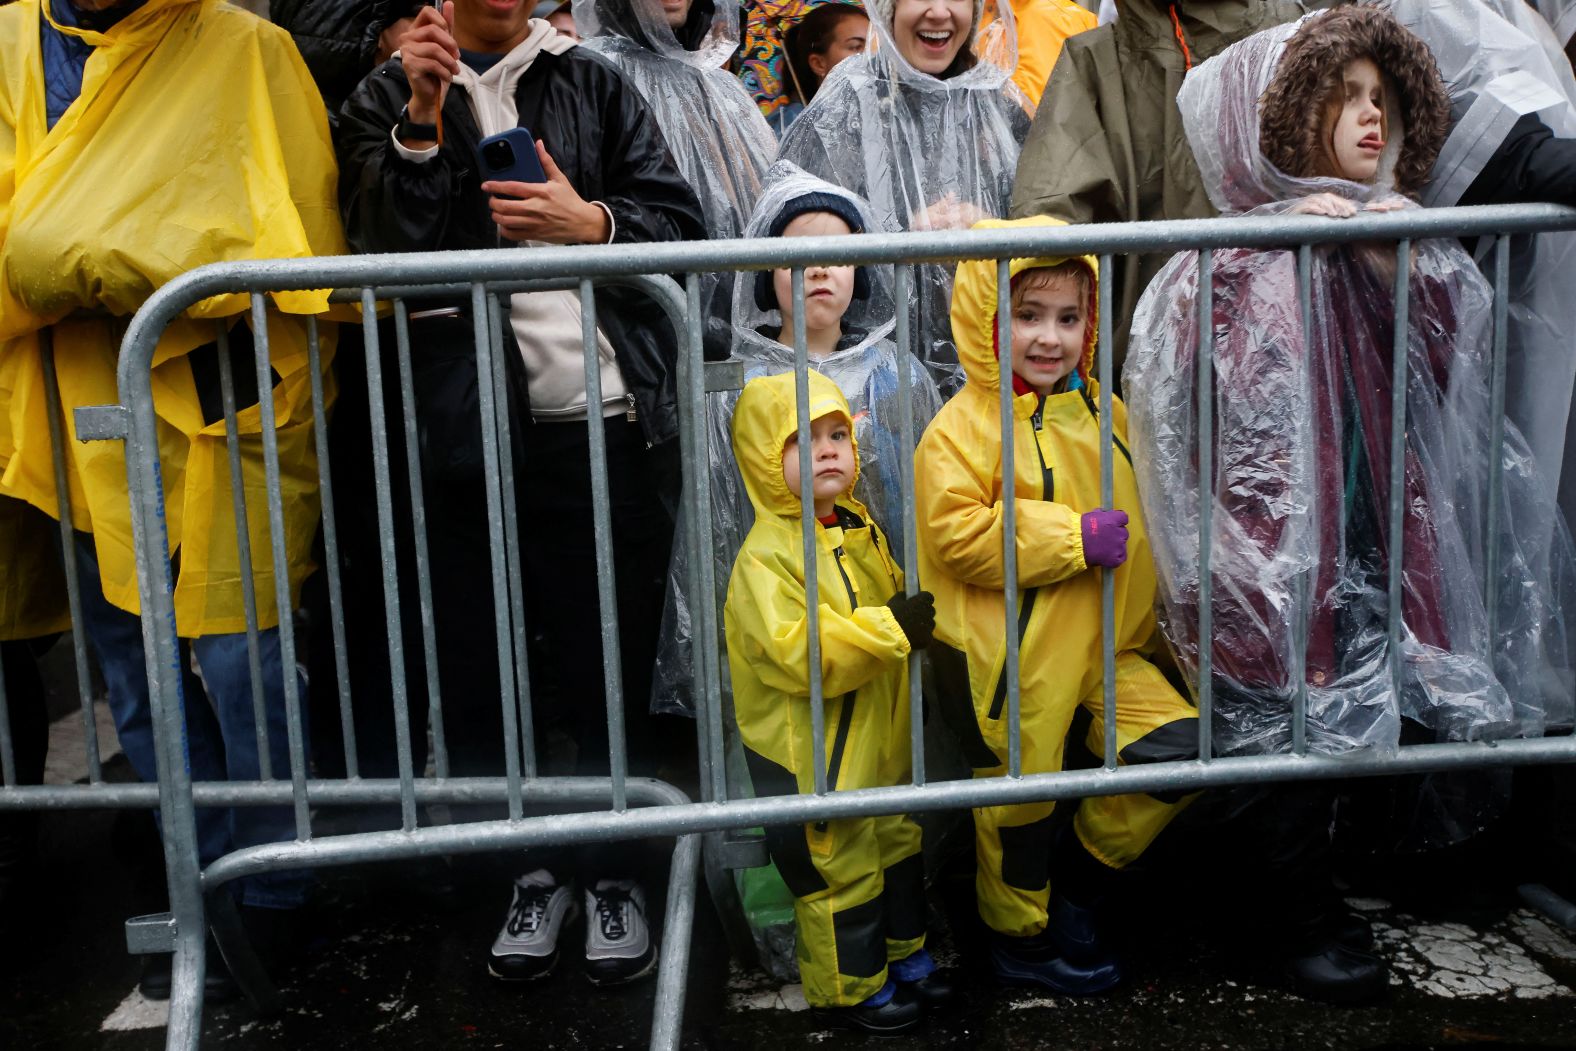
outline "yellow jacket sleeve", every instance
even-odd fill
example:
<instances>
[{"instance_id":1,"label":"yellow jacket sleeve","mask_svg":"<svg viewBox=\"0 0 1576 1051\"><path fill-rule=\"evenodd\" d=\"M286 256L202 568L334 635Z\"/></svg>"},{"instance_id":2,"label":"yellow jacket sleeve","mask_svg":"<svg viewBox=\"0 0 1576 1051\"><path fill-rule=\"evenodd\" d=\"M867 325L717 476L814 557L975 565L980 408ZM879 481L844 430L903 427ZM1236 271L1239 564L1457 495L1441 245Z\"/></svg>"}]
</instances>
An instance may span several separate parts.
<instances>
[{"instance_id":1,"label":"yellow jacket sleeve","mask_svg":"<svg viewBox=\"0 0 1576 1051\"><path fill-rule=\"evenodd\" d=\"M1000 589L1006 584L1003 572L1003 501L994 495L994 464L990 476L981 476L979 457L959 447L952 435L934 427L919 450L919 474L931 482L918 486L922 540L940 564L956 578L978 587ZM1018 586L1033 587L1062 581L1085 569L1080 514L1064 504L1019 496L1016 502Z\"/></svg>"},{"instance_id":2,"label":"yellow jacket sleeve","mask_svg":"<svg viewBox=\"0 0 1576 1051\"><path fill-rule=\"evenodd\" d=\"M797 579L797 564L791 567L776 558L745 550L735 570L728 603L736 612L732 619L729 646L740 646L764 686L791 695L806 696L810 693L808 659L808 618L803 584ZM855 691L911 652L909 642L886 605L858 607L846 615L825 601L819 604L819 629L822 659L823 695L831 698Z\"/></svg>"}]
</instances>

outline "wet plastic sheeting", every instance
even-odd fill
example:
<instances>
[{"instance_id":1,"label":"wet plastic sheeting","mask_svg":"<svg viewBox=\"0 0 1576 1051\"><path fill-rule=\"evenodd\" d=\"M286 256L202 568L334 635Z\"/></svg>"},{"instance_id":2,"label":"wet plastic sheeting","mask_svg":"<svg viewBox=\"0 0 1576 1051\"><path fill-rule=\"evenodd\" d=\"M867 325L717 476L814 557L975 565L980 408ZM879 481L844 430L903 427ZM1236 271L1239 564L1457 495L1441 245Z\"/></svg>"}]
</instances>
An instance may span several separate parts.
<instances>
[{"instance_id":1,"label":"wet plastic sheeting","mask_svg":"<svg viewBox=\"0 0 1576 1051\"><path fill-rule=\"evenodd\" d=\"M894 343L893 267L885 265L864 268L869 280L869 296L853 300L843 320L844 342L832 355L811 361L811 366L838 384L853 410L861 465L854 495L871 510L891 545L893 557L902 562L908 510L902 487L903 459L912 459L913 449L903 447L898 350ZM734 558L754 519L733 455L729 430L737 391L708 395L705 421L717 603L721 610ZM653 710L693 715L691 643L693 625L699 618L689 599L689 552L683 543L674 544L654 686ZM756 274L741 274L733 296L733 358L743 363L746 379L793 371L792 331L783 333L781 312L761 308L756 301ZM864 218L867 233L886 230L863 200L781 162L770 172L769 183L744 236L765 237L773 221L788 203L808 193L832 193L847 199ZM912 370L912 431L916 441L941 405L937 389L924 370L916 366Z\"/></svg>"},{"instance_id":2,"label":"wet plastic sheeting","mask_svg":"<svg viewBox=\"0 0 1576 1051\"><path fill-rule=\"evenodd\" d=\"M1495 572L1484 599L1492 448L1493 298L1487 280L1456 241L1424 240L1412 245L1407 293L1403 492L1391 493L1396 249L1389 243L1316 247L1310 254L1309 321L1304 332L1294 251L1222 250L1214 253L1213 477L1200 478L1196 384L1198 265L1193 252L1175 256L1147 291L1135 316L1126 380L1137 470L1159 574L1163 629L1197 686L1200 484L1213 510L1210 543L1216 748L1221 754L1289 751L1292 707L1300 683L1307 685L1308 747L1316 752L1396 748L1401 739L1466 740L1538 735L1572 721L1572 680L1567 625L1572 599L1570 542L1518 428L1505 426ZM1212 199L1224 212L1276 215L1313 192L1331 192L1364 203L1388 196L1389 155L1376 185L1290 178L1259 155L1258 101L1294 25L1245 40L1190 75L1178 102ZM1387 635L1392 499L1402 500L1401 653L1392 653ZM1305 626L1297 617L1303 588L1311 602ZM1392 687L1392 659L1400 662L1400 695ZM1491 602L1499 628L1489 633Z\"/></svg>"}]
</instances>

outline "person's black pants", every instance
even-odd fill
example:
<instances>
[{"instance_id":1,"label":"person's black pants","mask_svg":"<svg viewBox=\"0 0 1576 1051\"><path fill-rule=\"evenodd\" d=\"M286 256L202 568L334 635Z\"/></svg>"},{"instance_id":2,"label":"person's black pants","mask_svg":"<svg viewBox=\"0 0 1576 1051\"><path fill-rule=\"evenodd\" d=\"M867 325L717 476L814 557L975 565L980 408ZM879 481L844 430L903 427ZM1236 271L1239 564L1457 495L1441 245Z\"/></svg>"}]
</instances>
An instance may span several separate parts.
<instances>
[{"instance_id":1,"label":"person's black pants","mask_svg":"<svg viewBox=\"0 0 1576 1051\"><path fill-rule=\"evenodd\" d=\"M0 659L4 668L4 679L17 781L21 786L42 784L46 758L48 729L45 691L35 654L48 648L51 639L0 642ZM3 913L13 907L9 892L12 886L36 860L38 817L37 811L0 812L0 923L6 919Z\"/></svg>"}]
</instances>

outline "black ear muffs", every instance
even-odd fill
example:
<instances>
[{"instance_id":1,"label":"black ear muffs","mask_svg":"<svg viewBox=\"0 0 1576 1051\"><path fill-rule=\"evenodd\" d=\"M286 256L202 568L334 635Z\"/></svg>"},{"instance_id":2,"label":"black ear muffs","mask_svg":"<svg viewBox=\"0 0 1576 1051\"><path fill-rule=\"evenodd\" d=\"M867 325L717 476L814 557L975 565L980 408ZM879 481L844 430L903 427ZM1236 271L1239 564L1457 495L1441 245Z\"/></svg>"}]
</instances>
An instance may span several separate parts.
<instances>
[{"instance_id":1,"label":"black ear muffs","mask_svg":"<svg viewBox=\"0 0 1576 1051\"><path fill-rule=\"evenodd\" d=\"M774 271L770 270L757 271L755 278L755 301L758 308L763 311L779 310L780 306L777 300L772 278ZM858 265L855 269L851 299L863 301L870 297L871 285L867 267Z\"/></svg>"}]
</instances>

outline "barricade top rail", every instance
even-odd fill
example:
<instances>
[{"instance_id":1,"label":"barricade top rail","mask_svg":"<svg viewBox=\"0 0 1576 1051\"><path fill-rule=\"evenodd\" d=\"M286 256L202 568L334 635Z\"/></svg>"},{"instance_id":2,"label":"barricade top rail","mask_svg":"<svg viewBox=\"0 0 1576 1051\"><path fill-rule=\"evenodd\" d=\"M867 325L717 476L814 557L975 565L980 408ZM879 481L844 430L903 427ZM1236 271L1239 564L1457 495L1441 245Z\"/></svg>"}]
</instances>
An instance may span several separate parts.
<instances>
[{"instance_id":1,"label":"barricade top rail","mask_svg":"<svg viewBox=\"0 0 1576 1051\"><path fill-rule=\"evenodd\" d=\"M1049 227L735 240L540 247L527 252L476 250L370 256L360 255L220 263L194 269L158 289L133 319L123 345L128 351L119 362L122 388L140 360L144 373L159 335L168 323L191 306L214 295L349 286L418 285L560 278L566 273L588 278L653 274L800 267L815 263L858 264L933 262L1046 255L1151 253L1216 248L1292 247L1303 244L1527 233L1576 229L1576 210L1554 205L1495 205L1466 208L1414 209L1334 220L1315 216L1236 216L1210 219L1090 224Z\"/></svg>"}]
</instances>

